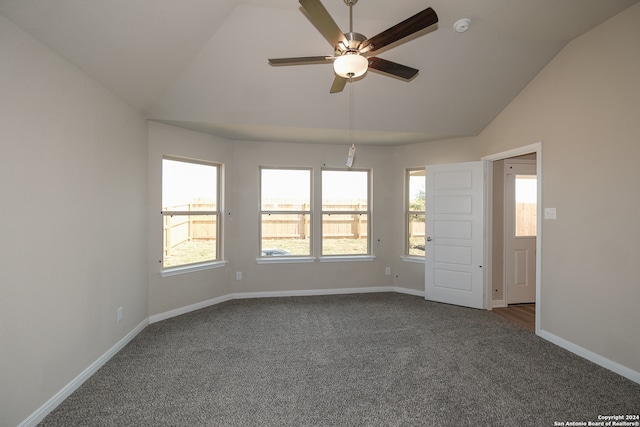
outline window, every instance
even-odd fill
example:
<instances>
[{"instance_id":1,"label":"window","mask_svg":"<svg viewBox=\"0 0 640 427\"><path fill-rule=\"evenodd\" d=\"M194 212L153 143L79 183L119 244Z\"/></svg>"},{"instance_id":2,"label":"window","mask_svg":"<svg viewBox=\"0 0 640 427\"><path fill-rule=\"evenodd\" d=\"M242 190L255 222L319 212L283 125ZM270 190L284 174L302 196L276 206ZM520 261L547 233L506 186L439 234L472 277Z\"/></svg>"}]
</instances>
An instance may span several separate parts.
<instances>
[{"instance_id":1,"label":"window","mask_svg":"<svg viewBox=\"0 0 640 427\"><path fill-rule=\"evenodd\" d=\"M369 195L370 173L366 170L322 170L322 256L345 255L370 255L370 210Z\"/></svg>"},{"instance_id":2,"label":"window","mask_svg":"<svg viewBox=\"0 0 640 427\"><path fill-rule=\"evenodd\" d=\"M416 256L425 257L425 191L426 181L424 168L421 169L408 169L406 172L406 182L405 186L406 190L406 237L405 254L411 256Z\"/></svg>"},{"instance_id":3,"label":"window","mask_svg":"<svg viewBox=\"0 0 640 427\"><path fill-rule=\"evenodd\" d=\"M191 160L184 160L164 157L162 165L162 201L163 229L163 268L169 268L220 260L220 184L221 165Z\"/></svg>"},{"instance_id":4,"label":"window","mask_svg":"<svg viewBox=\"0 0 640 427\"><path fill-rule=\"evenodd\" d=\"M537 225L537 175L528 175L516 174L515 181L515 200L516 204L515 209L515 237L535 237L537 233L536 227Z\"/></svg>"},{"instance_id":5,"label":"window","mask_svg":"<svg viewBox=\"0 0 640 427\"><path fill-rule=\"evenodd\" d=\"M311 168L261 168L260 175L260 196L260 257L283 256L311 256Z\"/></svg>"}]
</instances>

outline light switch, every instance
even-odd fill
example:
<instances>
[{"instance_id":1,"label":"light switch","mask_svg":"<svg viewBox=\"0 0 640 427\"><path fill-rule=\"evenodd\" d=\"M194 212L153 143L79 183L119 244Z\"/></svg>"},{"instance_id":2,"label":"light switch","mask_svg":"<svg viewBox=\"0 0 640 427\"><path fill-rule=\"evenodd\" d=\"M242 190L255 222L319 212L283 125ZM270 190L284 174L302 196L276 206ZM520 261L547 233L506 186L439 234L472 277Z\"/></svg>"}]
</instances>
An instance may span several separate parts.
<instances>
[{"instance_id":1,"label":"light switch","mask_svg":"<svg viewBox=\"0 0 640 427\"><path fill-rule=\"evenodd\" d=\"M557 219L556 208L545 208L544 211L544 218L547 219L553 219L553 220Z\"/></svg>"}]
</instances>

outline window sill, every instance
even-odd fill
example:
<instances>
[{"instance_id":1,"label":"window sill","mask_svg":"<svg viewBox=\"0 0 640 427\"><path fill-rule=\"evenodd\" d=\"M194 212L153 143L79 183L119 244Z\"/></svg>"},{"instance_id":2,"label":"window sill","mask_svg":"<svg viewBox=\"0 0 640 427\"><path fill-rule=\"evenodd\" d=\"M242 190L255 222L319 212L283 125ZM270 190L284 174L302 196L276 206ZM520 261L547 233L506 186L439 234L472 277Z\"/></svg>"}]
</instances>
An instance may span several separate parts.
<instances>
[{"instance_id":1,"label":"window sill","mask_svg":"<svg viewBox=\"0 0 640 427\"><path fill-rule=\"evenodd\" d=\"M270 257L266 257L256 258L256 262L259 264L274 264L297 263L311 263L315 262L316 258L315 257L283 256L274 256Z\"/></svg>"},{"instance_id":2,"label":"window sill","mask_svg":"<svg viewBox=\"0 0 640 427\"><path fill-rule=\"evenodd\" d=\"M206 270L224 267L229 261L214 261L210 262L201 264L182 266L174 267L165 269L160 272L160 277L166 277L189 273L193 272Z\"/></svg>"},{"instance_id":3,"label":"window sill","mask_svg":"<svg viewBox=\"0 0 640 427\"><path fill-rule=\"evenodd\" d=\"M419 263L424 264L425 260L425 258L424 257L414 256L400 256L401 260L406 262Z\"/></svg>"},{"instance_id":4,"label":"window sill","mask_svg":"<svg viewBox=\"0 0 640 427\"><path fill-rule=\"evenodd\" d=\"M346 256L328 256L320 257L320 262L340 262L361 261L373 261L376 257L372 255L348 255Z\"/></svg>"}]
</instances>

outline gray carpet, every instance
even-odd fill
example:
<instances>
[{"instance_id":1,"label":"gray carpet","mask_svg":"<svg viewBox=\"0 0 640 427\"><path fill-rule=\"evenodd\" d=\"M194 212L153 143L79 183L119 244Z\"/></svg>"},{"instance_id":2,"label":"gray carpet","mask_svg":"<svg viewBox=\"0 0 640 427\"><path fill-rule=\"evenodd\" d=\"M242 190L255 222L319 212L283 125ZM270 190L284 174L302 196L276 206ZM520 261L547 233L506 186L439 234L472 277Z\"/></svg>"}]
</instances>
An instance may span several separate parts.
<instances>
[{"instance_id":1,"label":"gray carpet","mask_svg":"<svg viewBox=\"0 0 640 427\"><path fill-rule=\"evenodd\" d=\"M640 386L558 347L490 312L434 303L406 294L375 294L235 300L150 325L40 423L44 426L449 426L554 426L554 422L597 421L598 415L640 414Z\"/></svg>"}]
</instances>

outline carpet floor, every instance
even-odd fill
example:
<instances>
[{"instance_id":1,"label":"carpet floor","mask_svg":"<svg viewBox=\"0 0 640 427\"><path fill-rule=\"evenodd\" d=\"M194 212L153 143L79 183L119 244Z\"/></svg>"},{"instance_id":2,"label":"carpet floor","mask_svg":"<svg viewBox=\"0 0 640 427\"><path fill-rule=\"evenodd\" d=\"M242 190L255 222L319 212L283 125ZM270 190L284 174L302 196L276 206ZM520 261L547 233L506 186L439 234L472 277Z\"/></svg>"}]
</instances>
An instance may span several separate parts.
<instances>
[{"instance_id":1,"label":"carpet floor","mask_svg":"<svg viewBox=\"0 0 640 427\"><path fill-rule=\"evenodd\" d=\"M596 422L600 415L640 414L640 386L548 342L493 313L426 301L422 298L394 293L234 300L150 325L43 420L41 426L553 426L555 422Z\"/></svg>"}]
</instances>

